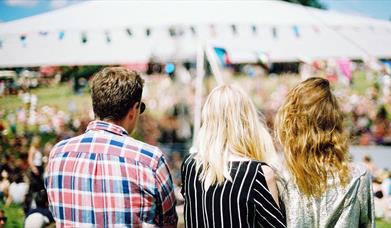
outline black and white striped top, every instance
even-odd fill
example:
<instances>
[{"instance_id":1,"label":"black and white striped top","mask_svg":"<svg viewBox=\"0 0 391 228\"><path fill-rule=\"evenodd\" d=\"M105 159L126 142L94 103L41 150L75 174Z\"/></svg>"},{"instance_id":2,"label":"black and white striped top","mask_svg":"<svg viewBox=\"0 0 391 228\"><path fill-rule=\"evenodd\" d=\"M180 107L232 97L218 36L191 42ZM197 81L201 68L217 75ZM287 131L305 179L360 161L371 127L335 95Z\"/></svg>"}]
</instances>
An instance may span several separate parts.
<instances>
[{"instance_id":1,"label":"black and white striped top","mask_svg":"<svg viewBox=\"0 0 391 228\"><path fill-rule=\"evenodd\" d=\"M199 181L199 173L196 172L196 162L192 156L187 156L182 166L182 193L185 199L185 207L184 216L186 227L230 227L234 228L245 227L285 227L285 217L277 205L268 189L265 177L261 166L267 164L252 160L246 161L230 161L232 182L227 180L221 184L212 186L206 191L203 183Z\"/></svg>"}]
</instances>

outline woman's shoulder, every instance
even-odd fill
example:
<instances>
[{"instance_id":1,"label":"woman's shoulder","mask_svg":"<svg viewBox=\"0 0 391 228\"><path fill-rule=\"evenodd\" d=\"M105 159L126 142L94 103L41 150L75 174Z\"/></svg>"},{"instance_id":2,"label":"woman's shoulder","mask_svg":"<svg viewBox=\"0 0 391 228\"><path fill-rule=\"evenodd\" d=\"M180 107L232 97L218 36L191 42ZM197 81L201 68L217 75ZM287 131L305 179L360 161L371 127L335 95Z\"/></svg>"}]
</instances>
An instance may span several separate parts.
<instances>
[{"instance_id":1,"label":"woman's shoulder","mask_svg":"<svg viewBox=\"0 0 391 228\"><path fill-rule=\"evenodd\" d=\"M275 182L276 178L276 170L274 169L270 166L265 163L262 163L266 165L262 165L261 168L265 177L266 181L271 181Z\"/></svg>"},{"instance_id":2,"label":"woman's shoulder","mask_svg":"<svg viewBox=\"0 0 391 228\"><path fill-rule=\"evenodd\" d=\"M187 169L188 166L195 162L195 155L194 153L191 153L187 154L183 159L182 166L182 170L183 172L186 168Z\"/></svg>"},{"instance_id":3,"label":"woman's shoulder","mask_svg":"<svg viewBox=\"0 0 391 228\"><path fill-rule=\"evenodd\" d=\"M350 175L352 178L353 179L359 178L365 176L369 176L370 174L366 167L362 164L356 163L350 163L349 166Z\"/></svg>"}]
</instances>

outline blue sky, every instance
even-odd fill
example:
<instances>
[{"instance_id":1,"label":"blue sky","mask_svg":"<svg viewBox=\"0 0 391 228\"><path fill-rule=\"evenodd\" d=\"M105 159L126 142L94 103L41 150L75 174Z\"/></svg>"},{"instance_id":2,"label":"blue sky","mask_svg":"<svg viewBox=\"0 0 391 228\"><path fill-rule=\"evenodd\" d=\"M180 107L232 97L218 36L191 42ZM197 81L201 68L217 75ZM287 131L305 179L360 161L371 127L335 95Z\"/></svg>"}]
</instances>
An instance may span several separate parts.
<instances>
[{"instance_id":1,"label":"blue sky","mask_svg":"<svg viewBox=\"0 0 391 228\"><path fill-rule=\"evenodd\" d=\"M321 2L325 4L328 8L328 9L332 10L356 15L367 16L375 18L389 20L391 17L391 0L321 0Z\"/></svg>"},{"instance_id":2,"label":"blue sky","mask_svg":"<svg viewBox=\"0 0 391 228\"><path fill-rule=\"evenodd\" d=\"M0 21L8 21L30 16L38 14L59 8L64 7L71 4L74 4L82 0L0 0Z\"/></svg>"},{"instance_id":3,"label":"blue sky","mask_svg":"<svg viewBox=\"0 0 391 228\"><path fill-rule=\"evenodd\" d=\"M0 21L9 21L41 13L63 7L80 2L81 0L0 0ZM389 20L391 16L391 0L319 0L323 3L331 10L357 15L367 16L382 19Z\"/></svg>"}]
</instances>

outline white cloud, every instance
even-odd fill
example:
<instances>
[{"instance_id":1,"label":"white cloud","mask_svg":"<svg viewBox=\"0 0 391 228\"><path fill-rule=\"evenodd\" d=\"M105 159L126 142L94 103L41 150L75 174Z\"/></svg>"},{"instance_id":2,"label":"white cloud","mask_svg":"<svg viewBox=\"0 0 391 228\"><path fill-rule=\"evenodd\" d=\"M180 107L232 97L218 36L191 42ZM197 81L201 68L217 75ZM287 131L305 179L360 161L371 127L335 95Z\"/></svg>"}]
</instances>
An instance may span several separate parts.
<instances>
[{"instance_id":1,"label":"white cloud","mask_svg":"<svg viewBox=\"0 0 391 228\"><path fill-rule=\"evenodd\" d=\"M54 9L63 7L69 4L71 2L68 0L51 0L50 3L50 7Z\"/></svg>"},{"instance_id":2,"label":"white cloud","mask_svg":"<svg viewBox=\"0 0 391 228\"><path fill-rule=\"evenodd\" d=\"M5 0L5 4L9 6L13 6L26 7L32 7L38 4L38 0Z\"/></svg>"}]
</instances>

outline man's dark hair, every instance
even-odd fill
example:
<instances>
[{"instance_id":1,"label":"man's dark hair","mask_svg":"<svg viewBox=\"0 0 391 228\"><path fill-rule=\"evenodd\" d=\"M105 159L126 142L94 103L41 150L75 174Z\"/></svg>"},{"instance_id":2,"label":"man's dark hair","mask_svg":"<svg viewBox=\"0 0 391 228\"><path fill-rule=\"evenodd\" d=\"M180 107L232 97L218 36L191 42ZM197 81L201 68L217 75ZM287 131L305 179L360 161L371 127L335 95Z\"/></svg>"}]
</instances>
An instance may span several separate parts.
<instances>
[{"instance_id":1,"label":"man's dark hair","mask_svg":"<svg viewBox=\"0 0 391 228\"><path fill-rule=\"evenodd\" d=\"M94 75L92 82L91 91L93 110L97 118L102 120L107 119L116 120L120 120L124 118L128 112L130 108L134 106L136 102L140 102L142 95L144 81L137 72L121 67L106 67Z\"/></svg>"}]
</instances>

